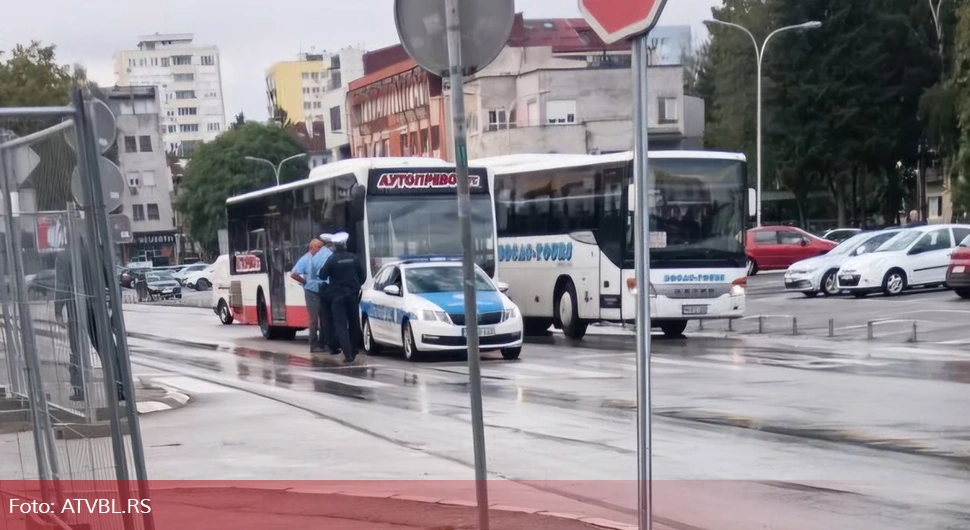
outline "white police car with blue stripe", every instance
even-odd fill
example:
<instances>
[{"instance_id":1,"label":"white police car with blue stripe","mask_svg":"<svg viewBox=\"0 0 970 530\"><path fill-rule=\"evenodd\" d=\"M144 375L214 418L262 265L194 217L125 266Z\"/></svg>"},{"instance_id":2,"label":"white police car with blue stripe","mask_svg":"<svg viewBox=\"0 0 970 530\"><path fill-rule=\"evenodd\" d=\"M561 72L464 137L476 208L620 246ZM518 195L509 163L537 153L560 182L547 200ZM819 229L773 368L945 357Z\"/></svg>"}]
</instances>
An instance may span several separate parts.
<instances>
[{"instance_id":1,"label":"white police car with blue stripe","mask_svg":"<svg viewBox=\"0 0 970 530\"><path fill-rule=\"evenodd\" d=\"M385 265L362 292L360 307L365 351L378 354L383 347L402 348L407 359L414 360L425 353L461 351L467 349L462 271L461 261L457 259L432 257L408 259ZM519 358L523 339L523 321L518 308L482 270L476 266L477 306L481 351L500 350L505 359L512 360Z\"/></svg>"}]
</instances>

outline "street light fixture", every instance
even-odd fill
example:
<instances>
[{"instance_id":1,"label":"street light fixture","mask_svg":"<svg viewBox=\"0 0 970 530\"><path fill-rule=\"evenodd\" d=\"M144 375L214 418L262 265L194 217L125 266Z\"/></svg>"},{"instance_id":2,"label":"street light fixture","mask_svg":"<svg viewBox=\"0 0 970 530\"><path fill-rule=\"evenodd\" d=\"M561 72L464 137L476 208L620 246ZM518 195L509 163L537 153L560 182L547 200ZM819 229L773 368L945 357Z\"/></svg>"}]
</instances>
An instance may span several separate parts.
<instances>
[{"instance_id":1,"label":"street light fixture","mask_svg":"<svg viewBox=\"0 0 970 530\"><path fill-rule=\"evenodd\" d=\"M738 29L744 32L750 37L755 48L757 63L757 178L757 226L762 227L762 61L767 46L772 37L785 31L818 29L823 26L821 21L812 21L797 25L784 27L771 32L766 38L760 47L751 31L739 24L713 19L704 21L709 24L718 24Z\"/></svg>"},{"instance_id":2,"label":"street light fixture","mask_svg":"<svg viewBox=\"0 0 970 530\"><path fill-rule=\"evenodd\" d=\"M289 157L283 160L277 165L275 165L270 161L266 159L248 156L245 157L245 160L253 161L267 164L274 170L277 186L280 186L280 173L282 167L286 162L308 156L304 153Z\"/></svg>"}]
</instances>

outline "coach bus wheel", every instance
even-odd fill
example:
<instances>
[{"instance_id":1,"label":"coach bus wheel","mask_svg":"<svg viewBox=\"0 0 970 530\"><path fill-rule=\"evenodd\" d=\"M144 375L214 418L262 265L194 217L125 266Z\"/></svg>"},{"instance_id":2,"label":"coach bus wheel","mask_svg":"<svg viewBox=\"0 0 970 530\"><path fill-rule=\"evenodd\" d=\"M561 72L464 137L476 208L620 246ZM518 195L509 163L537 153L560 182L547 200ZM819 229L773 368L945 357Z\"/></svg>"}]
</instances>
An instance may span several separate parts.
<instances>
[{"instance_id":1,"label":"coach bus wheel","mask_svg":"<svg viewBox=\"0 0 970 530\"><path fill-rule=\"evenodd\" d=\"M218 307L218 315L222 324L227 325L231 325L234 320L232 313L225 300L220 300Z\"/></svg>"},{"instance_id":2,"label":"coach bus wheel","mask_svg":"<svg viewBox=\"0 0 970 530\"><path fill-rule=\"evenodd\" d=\"M660 327L666 338L677 338L682 337L687 327L688 323L686 320L678 320L676 321L667 321L660 324Z\"/></svg>"},{"instance_id":3,"label":"coach bus wheel","mask_svg":"<svg viewBox=\"0 0 970 530\"><path fill-rule=\"evenodd\" d=\"M563 332L566 337L577 340L582 339L585 335L588 327L588 323L581 321L578 314L576 291L571 281L567 280L564 286L561 287L556 300L556 306L557 316Z\"/></svg>"}]
</instances>

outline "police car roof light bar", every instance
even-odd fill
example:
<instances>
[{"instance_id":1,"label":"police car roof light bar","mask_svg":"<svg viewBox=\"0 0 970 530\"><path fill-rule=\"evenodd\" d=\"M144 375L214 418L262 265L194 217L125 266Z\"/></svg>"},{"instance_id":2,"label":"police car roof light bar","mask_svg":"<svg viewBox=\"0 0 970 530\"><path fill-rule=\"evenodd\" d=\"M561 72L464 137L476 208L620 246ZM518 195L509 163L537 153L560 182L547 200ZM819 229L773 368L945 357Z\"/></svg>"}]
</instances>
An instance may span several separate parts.
<instances>
[{"instance_id":1,"label":"police car roof light bar","mask_svg":"<svg viewBox=\"0 0 970 530\"><path fill-rule=\"evenodd\" d=\"M405 256L401 258L400 264L426 263L433 262L453 262L462 260L461 256Z\"/></svg>"}]
</instances>

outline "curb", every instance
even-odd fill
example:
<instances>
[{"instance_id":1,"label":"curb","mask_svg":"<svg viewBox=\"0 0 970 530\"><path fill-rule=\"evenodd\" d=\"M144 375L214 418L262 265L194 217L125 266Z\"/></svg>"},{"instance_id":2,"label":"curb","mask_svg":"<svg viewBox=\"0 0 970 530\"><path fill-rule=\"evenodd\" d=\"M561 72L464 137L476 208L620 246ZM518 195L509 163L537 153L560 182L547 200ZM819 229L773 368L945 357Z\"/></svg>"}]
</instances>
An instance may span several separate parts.
<instances>
[{"instance_id":1,"label":"curb","mask_svg":"<svg viewBox=\"0 0 970 530\"><path fill-rule=\"evenodd\" d=\"M140 379L142 388L149 390L159 390L165 392L160 398L143 401L136 401L136 408L139 416L159 412L174 410L183 407L191 401L191 396L179 390L163 385Z\"/></svg>"}]
</instances>

